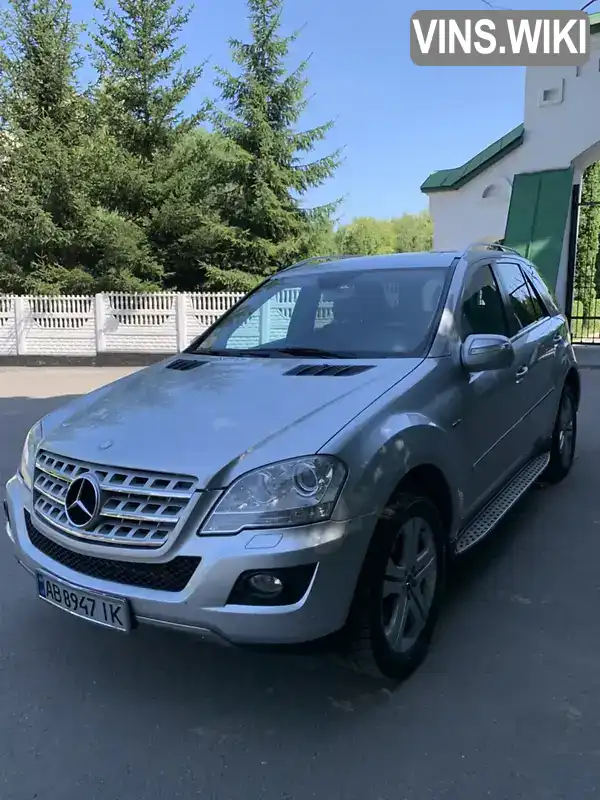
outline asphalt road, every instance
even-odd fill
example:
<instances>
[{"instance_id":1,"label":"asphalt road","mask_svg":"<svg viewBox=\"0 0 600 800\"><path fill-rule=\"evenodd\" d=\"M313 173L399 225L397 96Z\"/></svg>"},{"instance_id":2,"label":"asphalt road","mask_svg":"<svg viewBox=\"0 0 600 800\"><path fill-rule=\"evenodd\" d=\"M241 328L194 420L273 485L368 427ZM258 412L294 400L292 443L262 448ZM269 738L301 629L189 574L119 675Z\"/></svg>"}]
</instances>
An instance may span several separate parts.
<instances>
[{"instance_id":1,"label":"asphalt road","mask_svg":"<svg viewBox=\"0 0 600 800\"><path fill-rule=\"evenodd\" d=\"M453 800L582 799L600 794L600 370L585 370L578 459L572 473L562 486L534 491L456 575L430 658L415 676L394 693L344 670L324 656L264 655L209 647L186 637L146 629L127 637L87 625L38 601L33 580L14 563L7 537L0 537L0 799L9 800L169 800L200 797L204 800ZM34 421L66 398L116 377L119 371L71 369L0 369L0 474L3 483L15 468L25 432Z\"/></svg>"}]
</instances>

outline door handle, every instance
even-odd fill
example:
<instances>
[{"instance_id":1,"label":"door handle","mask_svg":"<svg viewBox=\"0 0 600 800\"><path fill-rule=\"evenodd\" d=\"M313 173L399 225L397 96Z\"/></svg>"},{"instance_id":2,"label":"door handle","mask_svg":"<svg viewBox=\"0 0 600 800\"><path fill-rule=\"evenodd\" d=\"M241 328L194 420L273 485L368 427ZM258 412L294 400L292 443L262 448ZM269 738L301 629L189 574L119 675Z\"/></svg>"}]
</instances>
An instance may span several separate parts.
<instances>
[{"instance_id":1,"label":"door handle","mask_svg":"<svg viewBox=\"0 0 600 800\"><path fill-rule=\"evenodd\" d=\"M524 365L517 370L516 375L517 381L521 380L527 373L529 368L525 365Z\"/></svg>"},{"instance_id":2,"label":"door handle","mask_svg":"<svg viewBox=\"0 0 600 800\"><path fill-rule=\"evenodd\" d=\"M558 344L562 342L562 334L559 332L557 332L553 337L553 343Z\"/></svg>"}]
</instances>

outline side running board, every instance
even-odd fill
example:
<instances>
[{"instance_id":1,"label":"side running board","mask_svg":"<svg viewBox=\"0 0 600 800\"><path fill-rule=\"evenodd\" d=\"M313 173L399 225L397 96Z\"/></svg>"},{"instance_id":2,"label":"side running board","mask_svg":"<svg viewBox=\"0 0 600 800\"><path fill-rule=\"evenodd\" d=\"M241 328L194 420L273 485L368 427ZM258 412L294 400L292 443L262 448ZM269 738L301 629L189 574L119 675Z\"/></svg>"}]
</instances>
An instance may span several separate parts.
<instances>
[{"instance_id":1,"label":"side running board","mask_svg":"<svg viewBox=\"0 0 600 800\"><path fill-rule=\"evenodd\" d=\"M463 553L485 537L500 521L541 475L549 463L550 453L543 453L526 464L511 480L458 535L455 548L457 554Z\"/></svg>"}]
</instances>

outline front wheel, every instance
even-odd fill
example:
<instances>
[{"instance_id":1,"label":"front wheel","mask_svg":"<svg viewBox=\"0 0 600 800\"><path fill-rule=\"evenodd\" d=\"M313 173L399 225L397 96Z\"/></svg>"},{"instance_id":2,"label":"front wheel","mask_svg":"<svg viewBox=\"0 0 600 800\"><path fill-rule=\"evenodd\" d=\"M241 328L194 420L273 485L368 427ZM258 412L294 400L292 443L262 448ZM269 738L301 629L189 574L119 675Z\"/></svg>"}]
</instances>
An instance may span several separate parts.
<instances>
[{"instance_id":1,"label":"front wheel","mask_svg":"<svg viewBox=\"0 0 600 800\"><path fill-rule=\"evenodd\" d=\"M549 463L542 478L549 483L557 483L564 479L571 469L575 455L577 432L577 405L574 390L569 386L565 386L563 390L553 433Z\"/></svg>"},{"instance_id":2,"label":"front wheel","mask_svg":"<svg viewBox=\"0 0 600 800\"><path fill-rule=\"evenodd\" d=\"M398 681L405 680L421 663L427 654L439 610L445 570L445 534L438 510L429 498L417 492L402 492L384 512L373 537L359 581L347 628L349 639L349 662L359 671L377 678L386 678Z\"/></svg>"}]
</instances>

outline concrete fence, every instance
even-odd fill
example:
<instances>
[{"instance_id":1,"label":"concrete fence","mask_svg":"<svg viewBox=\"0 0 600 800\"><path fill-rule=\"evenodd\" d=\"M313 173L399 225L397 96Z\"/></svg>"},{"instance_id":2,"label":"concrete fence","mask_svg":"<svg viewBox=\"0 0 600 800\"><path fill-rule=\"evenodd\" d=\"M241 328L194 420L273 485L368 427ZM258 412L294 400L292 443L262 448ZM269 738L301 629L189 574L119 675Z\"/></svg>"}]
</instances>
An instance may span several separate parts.
<instances>
[{"instance_id":1,"label":"concrete fence","mask_svg":"<svg viewBox=\"0 0 600 800\"><path fill-rule=\"evenodd\" d=\"M166 354L179 352L244 295L233 293L168 293L138 294L106 293L93 296L23 296L0 295L0 357L93 357L105 354ZM272 311L278 315L275 306Z\"/></svg>"},{"instance_id":2,"label":"concrete fence","mask_svg":"<svg viewBox=\"0 0 600 800\"><path fill-rule=\"evenodd\" d=\"M243 294L225 292L221 293L153 293L143 294L107 293L90 296L24 296L0 295L0 362L37 364L69 361L73 363L92 360L96 363L132 363L131 355L146 357L132 360L146 363L164 355L180 352L241 298ZM283 289L273 296L236 329L227 342L230 347L250 347L285 337L300 289ZM316 311L315 327L321 327L332 318L332 300L321 298ZM398 301L398 285L392 283L383 285L392 306Z\"/></svg>"}]
</instances>

